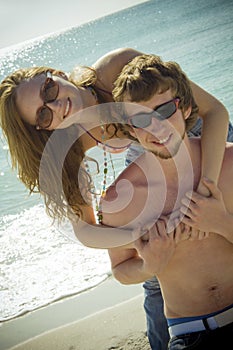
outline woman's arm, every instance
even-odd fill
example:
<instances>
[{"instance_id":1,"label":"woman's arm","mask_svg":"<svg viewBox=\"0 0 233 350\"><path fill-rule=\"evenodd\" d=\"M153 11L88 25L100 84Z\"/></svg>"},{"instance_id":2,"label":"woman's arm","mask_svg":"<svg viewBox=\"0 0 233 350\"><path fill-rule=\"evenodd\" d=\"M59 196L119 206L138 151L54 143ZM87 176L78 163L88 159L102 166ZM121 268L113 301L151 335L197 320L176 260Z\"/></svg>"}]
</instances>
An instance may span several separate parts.
<instances>
[{"instance_id":1,"label":"woman's arm","mask_svg":"<svg viewBox=\"0 0 233 350\"><path fill-rule=\"evenodd\" d=\"M90 224L84 221L80 220L76 223L72 223L74 232L79 241L84 245L91 248L104 249L108 249L116 247L130 245L133 240L132 235L132 231L103 225L96 224L94 223Z\"/></svg>"},{"instance_id":2,"label":"woman's arm","mask_svg":"<svg viewBox=\"0 0 233 350\"><path fill-rule=\"evenodd\" d=\"M182 201L181 212L185 214L182 220L186 225L192 226L192 230L193 229L197 228L202 231L217 233L233 244L233 214L228 211L224 202L223 196L220 190L213 181L211 181L208 179L203 179L202 181L204 185L209 191L211 195L209 198L207 198L194 192L190 192L186 193L186 197Z\"/></svg>"},{"instance_id":3,"label":"woman's arm","mask_svg":"<svg viewBox=\"0 0 233 350\"><path fill-rule=\"evenodd\" d=\"M191 81L191 86L195 100L199 108L199 112L200 116L203 120L203 125L201 138L202 150L202 165L201 178L206 177L213 181L217 184L222 164L223 157L225 149L225 143L226 143L229 120L229 116L227 110L220 101L203 89ZM200 182L197 191L201 194L208 196L209 194L208 189Z\"/></svg>"},{"instance_id":4,"label":"woman's arm","mask_svg":"<svg viewBox=\"0 0 233 350\"><path fill-rule=\"evenodd\" d=\"M120 48L109 52L96 61L93 65L93 67L96 71L98 79L96 84L97 86L106 90L112 92L114 82L118 76L124 66L135 57L142 54L142 53L138 51L131 48Z\"/></svg>"},{"instance_id":5,"label":"woman's arm","mask_svg":"<svg viewBox=\"0 0 233 350\"><path fill-rule=\"evenodd\" d=\"M75 235L82 244L90 248L105 249L113 248L117 247L124 246L124 248L129 248L134 239L132 235L132 231L115 227L111 227L109 226L96 224L93 208L89 206L82 206L82 218L76 221L72 221L73 228Z\"/></svg>"},{"instance_id":6,"label":"woman's arm","mask_svg":"<svg viewBox=\"0 0 233 350\"><path fill-rule=\"evenodd\" d=\"M197 195L199 199L198 206L199 210L197 213L195 206L191 205L192 203L187 202L187 198L183 200L183 206L181 209L181 213L186 214L182 221L193 228L197 232L206 232L206 235L200 235L203 237L208 237L208 233L211 229L209 224L214 221L216 213L213 210L209 211L209 217L201 215L205 212L205 197L209 196L214 197L210 190L206 185L205 178L208 178L213 184L217 185L224 155L228 129L229 121L229 116L227 111L221 102L194 83L190 81L195 101L199 108L199 113L203 120L203 125L201 138L202 152L202 165L200 181L197 190ZM202 200L198 194L203 195ZM213 203L213 199L210 204L208 201L208 206ZM186 211L188 206L188 212L184 212ZM195 197L195 191L193 196Z\"/></svg>"}]
</instances>

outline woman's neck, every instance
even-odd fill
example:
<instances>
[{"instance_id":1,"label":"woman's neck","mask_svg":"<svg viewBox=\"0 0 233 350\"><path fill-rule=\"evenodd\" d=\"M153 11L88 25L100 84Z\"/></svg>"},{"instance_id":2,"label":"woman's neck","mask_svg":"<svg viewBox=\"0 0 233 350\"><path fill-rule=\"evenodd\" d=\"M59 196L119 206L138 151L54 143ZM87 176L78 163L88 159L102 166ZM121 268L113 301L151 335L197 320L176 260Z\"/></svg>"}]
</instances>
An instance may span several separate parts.
<instances>
[{"instance_id":1,"label":"woman's neck","mask_svg":"<svg viewBox=\"0 0 233 350\"><path fill-rule=\"evenodd\" d=\"M98 104L98 99L94 89L90 86L86 87L79 87L81 99L82 99L83 107L83 108L87 108Z\"/></svg>"}]
</instances>

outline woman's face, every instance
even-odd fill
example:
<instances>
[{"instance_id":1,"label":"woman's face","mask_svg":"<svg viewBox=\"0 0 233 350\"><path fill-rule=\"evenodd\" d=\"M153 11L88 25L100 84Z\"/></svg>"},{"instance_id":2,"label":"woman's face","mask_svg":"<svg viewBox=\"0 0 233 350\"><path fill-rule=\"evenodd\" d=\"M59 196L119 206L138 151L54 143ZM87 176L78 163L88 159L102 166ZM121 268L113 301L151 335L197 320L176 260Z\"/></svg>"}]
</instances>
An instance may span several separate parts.
<instances>
[{"instance_id":1,"label":"woman's face","mask_svg":"<svg viewBox=\"0 0 233 350\"><path fill-rule=\"evenodd\" d=\"M46 79L46 74L42 74L36 76L30 80L24 81L17 87L16 98L16 103L20 113L23 119L30 124L36 126L39 130L38 123L38 117L40 109L44 106L48 107L51 111L52 121L49 127L45 128L48 130L53 130L61 124L64 119L83 109L86 106L83 106L83 100L81 97L81 93L80 89L65 79L61 77L53 75L52 79L58 86L58 94L55 100L51 102L44 104L43 97L42 99L41 91L44 87Z\"/></svg>"}]
</instances>

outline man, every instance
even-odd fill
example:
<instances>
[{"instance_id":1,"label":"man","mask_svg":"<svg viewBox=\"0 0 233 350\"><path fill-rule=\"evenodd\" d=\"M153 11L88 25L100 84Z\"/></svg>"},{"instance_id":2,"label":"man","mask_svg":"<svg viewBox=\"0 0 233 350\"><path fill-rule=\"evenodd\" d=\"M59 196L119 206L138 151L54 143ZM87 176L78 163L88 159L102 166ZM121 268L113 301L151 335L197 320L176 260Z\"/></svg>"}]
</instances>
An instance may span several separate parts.
<instances>
[{"instance_id":1,"label":"man","mask_svg":"<svg viewBox=\"0 0 233 350\"><path fill-rule=\"evenodd\" d=\"M181 208L181 202L186 209L190 205L190 209L182 211L191 219L199 208L197 199L189 194L185 201L182 201L187 191L196 188L201 176L201 148L199 139L188 139L186 131L189 127L192 117L192 107L194 103L188 81L176 63L165 64L156 56L144 55L133 60L122 72L117 80L114 95L116 101L127 102L125 108L128 121L132 128L131 133L149 152L145 152L120 175L114 185L109 188L102 204L103 224L127 228L134 228L141 224L141 234L147 233L146 237L139 237L134 244L109 250L114 275L121 283L137 283L142 282L156 275L161 286L165 304L165 311L171 337L169 349L206 349L220 349L223 342L230 342L233 326L233 236L232 232L233 216L233 190L231 185L233 173L233 144L226 147L219 184L222 196L213 184L205 182L214 196L206 200L213 211L212 218L220 217L221 221L207 219L207 229L212 228L208 239L198 240L182 239L182 225L175 221L176 228L167 234L170 220L163 217ZM213 227L209 225L211 221L217 224Z\"/></svg>"}]
</instances>

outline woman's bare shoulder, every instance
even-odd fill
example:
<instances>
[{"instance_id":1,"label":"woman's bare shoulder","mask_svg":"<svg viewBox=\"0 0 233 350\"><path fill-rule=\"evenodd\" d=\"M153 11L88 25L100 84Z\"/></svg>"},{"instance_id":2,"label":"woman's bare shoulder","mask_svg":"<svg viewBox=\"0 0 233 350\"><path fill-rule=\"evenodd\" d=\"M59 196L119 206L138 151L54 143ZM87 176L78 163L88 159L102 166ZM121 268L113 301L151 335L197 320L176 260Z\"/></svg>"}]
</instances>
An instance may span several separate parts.
<instances>
[{"instance_id":1,"label":"woman's bare shoulder","mask_svg":"<svg viewBox=\"0 0 233 350\"><path fill-rule=\"evenodd\" d=\"M121 64L124 66L126 63L142 53L132 48L119 48L108 52L99 58L93 65L93 66L96 70L104 66L107 66L112 65L115 63Z\"/></svg>"},{"instance_id":2,"label":"woman's bare shoulder","mask_svg":"<svg viewBox=\"0 0 233 350\"><path fill-rule=\"evenodd\" d=\"M118 75L126 64L135 57L142 53L131 48L119 48L109 52L104 55L100 58L93 64L93 68L96 70L97 76L97 85L108 90L110 93L113 87L113 83L116 79Z\"/></svg>"}]
</instances>

